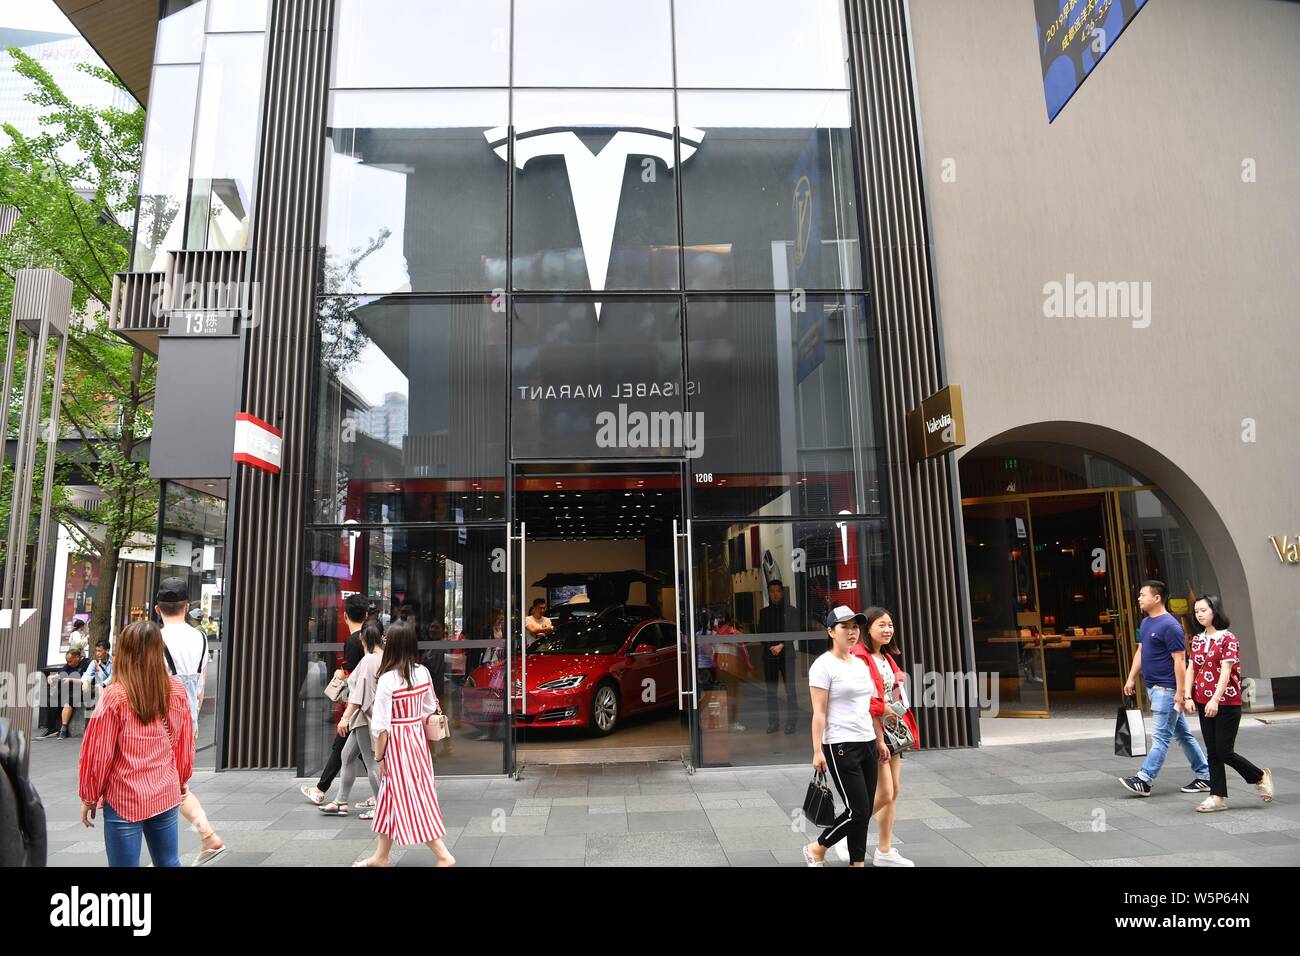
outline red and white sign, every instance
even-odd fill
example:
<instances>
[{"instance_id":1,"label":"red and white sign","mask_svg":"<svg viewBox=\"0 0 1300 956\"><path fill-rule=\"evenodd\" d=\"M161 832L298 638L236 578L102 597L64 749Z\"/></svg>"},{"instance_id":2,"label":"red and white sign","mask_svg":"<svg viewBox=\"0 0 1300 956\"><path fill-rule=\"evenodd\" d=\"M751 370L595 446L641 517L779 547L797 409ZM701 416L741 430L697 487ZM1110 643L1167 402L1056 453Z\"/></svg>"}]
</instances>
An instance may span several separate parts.
<instances>
[{"instance_id":1,"label":"red and white sign","mask_svg":"<svg viewBox=\"0 0 1300 956\"><path fill-rule=\"evenodd\" d=\"M245 413L236 413L234 448L234 460L273 474L279 474L281 470L282 452L282 436L280 430L252 415Z\"/></svg>"}]
</instances>

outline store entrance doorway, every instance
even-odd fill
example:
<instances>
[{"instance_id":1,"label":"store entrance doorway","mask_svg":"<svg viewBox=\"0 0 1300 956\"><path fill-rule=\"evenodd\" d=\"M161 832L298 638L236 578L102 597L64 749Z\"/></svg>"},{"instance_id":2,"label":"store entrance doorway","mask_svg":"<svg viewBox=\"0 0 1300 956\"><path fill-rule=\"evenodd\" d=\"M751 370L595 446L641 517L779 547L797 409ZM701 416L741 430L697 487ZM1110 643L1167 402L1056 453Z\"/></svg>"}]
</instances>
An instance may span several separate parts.
<instances>
[{"instance_id":1,"label":"store entrance doorway","mask_svg":"<svg viewBox=\"0 0 1300 956\"><path fill-rule=\"evenodd\" d=\"M681 464L570 464L518 465L513 478L513 523L518 539L517 613L508 665L516 767L529 763L593 763L690 759L689 649L684 645L680 587L684 532Z\"/></svg>"}]
</instances>

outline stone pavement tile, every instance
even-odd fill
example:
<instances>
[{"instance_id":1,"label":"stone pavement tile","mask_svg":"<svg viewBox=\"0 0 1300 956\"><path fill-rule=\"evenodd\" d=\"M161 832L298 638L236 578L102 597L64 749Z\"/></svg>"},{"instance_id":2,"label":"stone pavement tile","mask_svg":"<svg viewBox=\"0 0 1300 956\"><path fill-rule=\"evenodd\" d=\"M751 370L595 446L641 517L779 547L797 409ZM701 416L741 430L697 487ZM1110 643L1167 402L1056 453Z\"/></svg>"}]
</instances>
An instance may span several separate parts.
<instances>
[{"instance_id":1,"label":"stone pavement tile","mask_svg":"<svg viewBox=\"0 0 1300 956\"><path fill-rule=\"evenodd\" d=\"M579 858L531 859L494 859L491 864L492 868L515 867L529 867L546 868L569 867L585 867L584 860Z\"/></svg>"},{"instance_id":2,"label":"stone pavement tile","mask_svg":"<svg viewBox=\"0 0 1300 956\"><path fill-rule=\"evenodd\" d=\"M980 866L980 862L972 855L952 845L929 844L909 849L907 855L914 863L917 868L928 867L957 867Z\"/></svg>"},{"instance_id":3,"label":"stone pavement tile","mask_svg":"<svg viewBox=\"0 0 1300 956\"><path fill-rule=\"evenodd\" d=\"M1020 827L1012 825L982 825L964 829L943 831L943 835L954 845L968 853L1039 849L1048 849L1051 845L1040 837Z\"/></svg>"},{"instance_id":4,"label":"stone pavement tile","mask_svg":"<svg viewBox=\"0 0 1300 956\"><path fill-rule=\"evenodd\" d=\"M355 860L364 858L374 851L375 840L296 841L285 845L270 853L262 863L267 866L348 866Z\"/></svg>"},{"instance_id":5,"label":"stone pavement tile","mask_svg":"<svg viewBox=\"0 0 1300 956\"><path fill-rule=\"evenodd\" d=\"M893 830L895 841L910 843L943 841L945 837L939 832L942 828L931 828L923 818L919 820L896 821ZM958 818L951 818L960 823L965 823ZM871 833L876 834L876 829L873 825Z\"/></svg>"},{"instance_id":6,"label":"stone pavement tile","mask_svg":"<svg viewBox=\"0 0 1300 956\"><path fill-rule=\"evenodd\" d=\"M1239 836L1217 830L1206 825L1204 821L1193 821L1180 826L1162 827L1132 828L1123 831L1129 836L1164 848L1171 853L1187 852L1249 850L1258 846Z\"/></svg>"},{"instance_id":7,"label":"stone pavement tile","mask_svg":"<svg viewBox=\"0 0 1300 956\"><path fill-rule=\"evenodd\" d=\"M1300 844L1282 847L1256 847L1249 850L1234 851L1233 855L1237 857L1239 862L1234 865L1274 867L1295 867L1300 866Z\"/></svg>"},{"instance_id":8,"label":"stone pavement tile","mask_svg":"<svg viewBox=\"0 0 1300 956\"><path fill-rule=\"evenodd\" d=\"M458 849L449 847L457 861L457 867L477 868L490 866L495 852L495 847L489 850L477 849ZM429 861L431 867L435 861L433 854L426 851ZM397 865L410 865L405 863Z\"/></svg>"},{"instance_id":9,"label":"stone pavement tile","mask_svg":"<svg viewBox=\"0 0 1300 956\"><path fill-rule=\"evenodd\" d=\"M1206 873L1216 867L1240 867L1246 865L1246 857L1224 850L1209 850L1143 857L1142 864L1146 867L1174 867L1194 869L1200 873ZM1294 859L1289 865L1297 865Z\"/></svg>"},{"instance_id":10,"label":"stone pavement tile","mask_svg":"<svg viewBox=\"0 0 1300 956\"><path fill-rule=\"evenodd\" d=\"M757 850L726 852L726 859L731 867L768 867L776 865L779 861L775 858L772 852L767 850ZM800 863L803 863L800 851L794 850L795 854L800 855Z\"/></svg>"},{"instance_id":11,"label":"stone pavement tile","mask_svg":"<svg viewBox=\"0 0 1300 956\"><path fill-rule=\"evenodd\" d=\"M711 830L710 819L703 810L683 810L675 811L631 812L627 814L627 832Z\"/></svg>"},{"instance_id":12,"label":"stone pavement tile","mask_svg":"<svg viewBox=\"0 0 1300 956\"><path fill-rule=\"evenodd\" d=\"M247 804L226 805L222 804L211 805L200 798L211 823L219 829L230 821L252 821L256 820L271 821L291 812L292 807L266 804L259 805Z\"/></svg>"},{"instance_id":13,"label":"stone pavement tile","mask_svg":"<svg viewBox=\"0 0 1300 956\"><path fill-rule=\"evenodd\" d=\"M625 805L628 813L635 813L669 811L688 811L701 809L700 798L693 793L686 794L648 795L628 796L625 800Z\"/></svg>"},{"instance_id":14,"label":"stone pavement tile","mask_svg":"<svg viewBox=\"0 0 1300 956\"><path fill-rule=\"evenodd\" d=\"M541 797L571 797L588 795L588 784L585 779L581 782L543 783L536 788L535 795Z\"/></svg>"},{"instance_id":15,"label":"stone pavement tile","mask_svg":"<svg viewBox=\"0 0 1300 956\"><path fill-rule=\"evenodd\" d=\"M969 829L973 825L958 817L950 814L945 816L920 818L922 822L932 830L943 831L958 829Z\"/></svg>"},{"instance_id":16,"label":"stone pavement tile","mask_svg":"<svg viewBox=\"0 0 1300 956\"><path fill-rule=\"evenodd\" d=\"M1044 801L1043 795L1035 792L1013 792L1008 793L981 795L976 795L966 798L971 804L979 806L1018 805L1027 805Z\"/></svg>"},{"instance_id":17,"label":"stone pavement tile","mask_svg":"<svg viewBox=\"0 0 1300 956\"><path fill-rule=\"evenodd\" d=\"M457 853L463 850L470 852L486 852L490 855L495 854L500 842L500 836L484 837L476 837L465 834L463 830L454 840L446 840L448 848Z\"/></svg>"},{"instance_id":18,"label":"stone pavement tile","mask_svg":"<svg viewBox=\"0 0 1300 956\"><path fill-rule=\"evenodd\" d=\"M46 867L74 867L78 868L95 867L107 867L107 859L101 847L101 855L96 858L85 854L59 853L51 853L46 857ZM142 851L142 860L147 863L147 852Z\"/></svg>"},{"instance_id":19,"label":"stone pavement tile","mask_svg":"<svg viewBox=\"0 0 1300 956\"><path fill-rule=\"evenodd\" d=\"M546 817L551 813L552 807L548 805L535 805L521 806L517 802L515 808L509 815L513 817L534 816L539 816Z\"/></svg>"},{"instance_id":20,"label":"stone pavement tile","mask_svg":"<svg viewBox=\"0 0 1300 956\"><path fill-rule=\"evenodd\" d=\"M1026 827L1053 846L1063 850L1084 861L1101 858L1158 856L1168 853L1168 848L1135 837L1130 833L1118 830L1105 832L1076 832L1058 824L1049 824L1044 827Z\"/></svg>"},{"instance_id":21,"label":"stone pavement tile","mask_svg":"<svg viewBox=\"0 0 1300 956\"><path fill-rule=\"evenodd\" d=\"M551 798L551 805L555 807L568 806L608 806L617 807L620 812L625 812L627 795L589 795L588 796Z\"/></svg>"},{"instance_id":22,"label":"stone pavement tile","mask_svg":"<svg viewBox=\"0 0 1300 956\"><path fill-rule=\"evenodd\" d=\"M1126 792L1120 787L1117 777L1112 776L1107 780L1099 780L1080 782L1054 783L1042 783L1034 785L1034 789L1046 799L1068 800L1073 799L1102 799L1118 795L1122 797Z\"/></svg>"},{"instance_id":23,"label":"stone pavement tile","mask_svg":"<svg viewBox=\"0 0 1300 956\"><path fill-rule=\"evenodd\" d=\"M314 830L336 830L340 825L338 817L322 814L318 811L295 814L286 813L266 826L266 831L283 830L299 831ZM220 826L216 827L220 833Z\"/></svg>"},{"instance_id":24,"label":"stone pavement tile","mask_svg":"<svg viewBox=\"0 0 1300 956\"><path fill-rule=\"evenodd\" d=\"M805 845L815 839L818 832L810 828L808 832L793 831L788 825L783 827L768 827L738 828L716 831L715 835L721 847L728 853L761 850L774 850Z\"/></svg>"},{"instance_id":25,"label":"stone pavement tile","mask_svg":"<svg viewBox=\"0 0 1300 956\"><path fill-rule=\"evenodd\" d=\"M587 838L584 834L573 835L551 836L547 835L525 836L511 835L503 836L493 859L493 865L506 861L574 860L581 864L587 854Z\"/></svg>"},{"instance_id":26,"label":"stone pavement tile","mask_svg":"<svg viewBox=\"0 0 1300 956\"><path fill-rule=\"evenodd\" d=\"M1114 868L1137 867L1143 867L1146 865L1142 861L1135 858L1127 857L1118 857L1109 859L1091 860L1086 861L1089 866L1094 867L1107 867Z\"/></svg>"},{"instance_id":27,"label":"stone pavement tile","mask_svg":"<svg viewBox=\"0 0 1300 956\"><path fill-rule=\"evenodd\" d=\"M1078 867L1087 866L1085 862L1063 850L1055 848L975 852L973 855L978 862L987 867Z\"/></svg>"},{"instance_id":28,"label":"stone pavement tile","mask_svg":"<svg viewBox=\"0 0 1300 956\"><path fill-rule=\"evenodd\" d=\"M729 798L714 798L706 796L699 799L700 805L704 810L729 809L740 809L740 803L738 800Z\"/></svg>"},{"instance_id":29,"label":"stone pavement tile","mask_svg":"<svg viewBox=\"0 0 1300 956\"><path fill-rule=\"evenodd\" d=\"M762 807L706 810L708 822L716 829L720 830L730 828L748 828L770 826L790 825L790 817L781 809L774 805Z\"/></svg>"},{"instance_id":30,"label":"stone pavement tile","mask_svg":"<svg viewBox=\"0 0 1300 956\"><path fill-rule=\"evenodd\" d=\"M561 807L553 809L544 834L555 836L594 833L628 833L627 814L591 814L586 807Z\"/></svg>"},{"instance_id":31,"label":"stone pavement tile","mask_svg":"<svg viewBox=\"0 0 1300 956\"><path fill-rule=\"evenodd\" d=\"M473 817L490 817L496 814L508 816L513 813L515 802L510 800L487 800L477 801L439 801L439 807L445 823L449 825L463 825Z\"/></svg>"},{"instance_id":32,"label":"stone pavement tile","mask_svg":"<svg viewBox=\"0 0 1300 956\"><path fill-rule=\"evenodd\" d=\"M1267 847L1294 847L1300 845L1300 835L1295 831L1263 831L1259 832L1250 832L1238 834L1244 839L1256 845Z\"/></svg>"},{"instance_id":33,"label":"stone pavement tile","mask_svg":"<svg viewBox=\"0 0 1300 956\"><path fill-rule=\"evenodd\" d=\"M950 788L960 795L968 796L1022 792L1026 792L1034 789L1013 783L1004 777L995 775L967 778L949 778L945 781Z\"/></svg>"},{"instance_id":34,"label":"stone pavement tile","mask_svg":"<svg viewBox=\"0 0 1300 956\"><path fill-rule=\"evenodd\" d=\"M907 820L933 818L952 815L954 808L946 808L929 799L910 799L904 792L900 797L896 812L896 820Z\"/></svg>"},{"instance_id":35,"label":"stone pavement tile","mask_svg":"<svg viewBox=\"0 0 1300 956\"><path fill-rule=\"evenodd\" d=\"M463 835L475 837L494 837L540 835L545 834L548 821L548 816L525 816L521 817L501 816L477 816L467 819Z\"/></svg>"},{"instance_id":36,"label":"stone pavement tile","mask_svg":"<svg viewBox=\"0 0 1300 956\"><path fill-rule=\"evenodd\" d=\"M710 830L694 831L669 831L634 833L623 835L594 835L587 837L587 866L726 866L727 858L715 835Z\"/></svg>"},{"instance_id":37,"label":"stone pavement tile","mask_svg":"<svg viewBox=\"0 0 1300 956\"><path fill-rule=\"evenodd\" d=\"M1054 784L1101 781L1110 781L1114 779L1113 775L1097 770L1081 770L1038 773L1010 776L1011 781L1028 788L1040 784Z\"/></svg>"},{"instance_id":38,"label":"stone pavement tile","mask_svg":"<svg viewBox=\"0 0 1300 956\"><path fill-rule=\"evenodd\" d=\"M370 838L371 831L366 827L350 827L337 826L330 828L303 829L297 832L294 837L294 841L314 841L340 839L353 839Z\"/></svg>"},{"instance_id":39,"label":"stone pavement tile","mask_svg":"<svg viewBox=\"0 0 1300 956\"><path fill-rule=\"evenodd\" d=\"M931 799L959 797L962 795L946 784L939 782L917 782L912 779L905 768L901 776L901 793L907 797Z\"/></svg>"},{"instance_id":40,"label":"stone pavement tile","mask_svg":"<svg viewBox=\"0 0 1300 956\"><path fill-rule=\"evenodd\" d=\"M656 795L687 794L694 792L690 784L685 782L675 782L673 783L660 783L652 784L644 783L640 784L640 791L642 795L652 796Z\"/></svg>"},{"instance_id":41,"label":"stone pavement tile","mask_svg":"<svg viewBox=\"0 0 1300 956\"><path fill-rule=\"evenodd\" d=\"M232 850L228 850L204 866L220 867L231 866L238 867L259 866L264 864L270 856L270 852L236 852ZM188 859L182 859L182 866L190 866L193 861L193 855L187 854Z\"/></svg>"},{"instance_id":42,"label":"stone pavement tile","mask_svg":"<svg viewBox=\"0 0 1300 956\"><path fill-rule=\"evenodd\" d=\"M1054 823L1025 806L1017 804L1005 805L978 806L949 808L951 813L970 823L974 826L995 825L1010 825L1025 826L1032 823Z\"/></svg>"},{"instance_id":43,"label":"stone pavement tile","mask_svg":"<svg viewBox=\"0 0 1300 956\"><path fill-rule=\"evenodd\" d=\"M277 830L264 830L259 832L235 833L222 837L229 852L271 853L295 841L301 831L282 829Z\"/></svg>"},{"instance_id":44,"label":"stone pavement tile","mask_svg":"<svg viewBox=\"0 0 1300 956\"><path fill-rule=\"evenodd\" d=\"M1231 810L1223 813L1207 814L1207 825L1226 833L1241 834L1300 830L1300 821L1280 815L1270 815L1264 810L1255 810L1246 811Z\"/></svg>"},{"instance_id":45,"label":"stone pavement tile","mask_svg":"<svg viewBox=\"0 0 1300 956\"><path fill-rule=\"evenodd\" d=\"M608 797L623 797L641 794L640 786L638 782L619 783L615 784L596 781L600 778L594 778L588 787L588 793L591 798Z\"/></svg>"}]
</instances>

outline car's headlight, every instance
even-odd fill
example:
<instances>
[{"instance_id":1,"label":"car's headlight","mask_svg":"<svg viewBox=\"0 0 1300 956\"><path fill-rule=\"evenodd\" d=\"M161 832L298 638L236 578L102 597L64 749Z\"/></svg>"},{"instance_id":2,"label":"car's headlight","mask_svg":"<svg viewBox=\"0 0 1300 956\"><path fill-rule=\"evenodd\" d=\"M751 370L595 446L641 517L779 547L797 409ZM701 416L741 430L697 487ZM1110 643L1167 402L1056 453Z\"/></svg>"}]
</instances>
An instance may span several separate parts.
<instances>
[{"instance_id":1,"label":"car's headlight","mask_svg":"<svg viewBox=\"0 0 1300 956\"><path fill-rule=\"evenodd\" d=\"M537 686L539 690L561 690L578 688L585 679L587 675L574 675L545 682Z\"/></svg>"}]
</instances>

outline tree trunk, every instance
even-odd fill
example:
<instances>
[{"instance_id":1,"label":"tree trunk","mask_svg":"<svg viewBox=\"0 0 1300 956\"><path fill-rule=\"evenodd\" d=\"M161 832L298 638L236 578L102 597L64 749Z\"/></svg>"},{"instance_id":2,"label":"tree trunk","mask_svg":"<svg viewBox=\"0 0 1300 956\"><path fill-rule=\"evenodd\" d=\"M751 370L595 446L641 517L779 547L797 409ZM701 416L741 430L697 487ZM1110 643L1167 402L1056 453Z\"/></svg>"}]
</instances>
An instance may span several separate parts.
<instances>
[{"instance_id":1,"label":"tree trunk","mask_svg":"<svg viewBox=\"0 0 1300 956\"><path fill-rule=\"evenodd\" d=\"M112 608L119 564L119 549L106 542L100 553L97 591L88 628L91 648L102 638L109 638L112 627Z\"/></svg>"}]
</instances>

